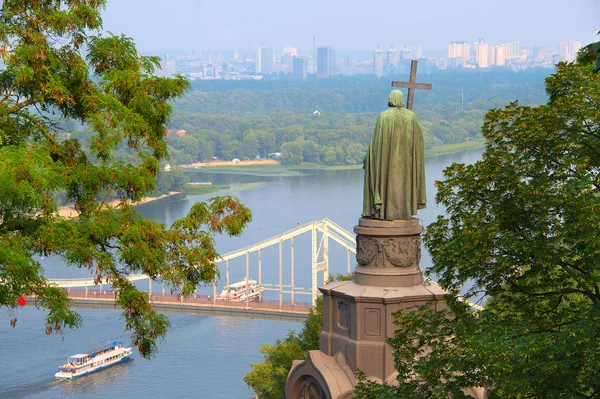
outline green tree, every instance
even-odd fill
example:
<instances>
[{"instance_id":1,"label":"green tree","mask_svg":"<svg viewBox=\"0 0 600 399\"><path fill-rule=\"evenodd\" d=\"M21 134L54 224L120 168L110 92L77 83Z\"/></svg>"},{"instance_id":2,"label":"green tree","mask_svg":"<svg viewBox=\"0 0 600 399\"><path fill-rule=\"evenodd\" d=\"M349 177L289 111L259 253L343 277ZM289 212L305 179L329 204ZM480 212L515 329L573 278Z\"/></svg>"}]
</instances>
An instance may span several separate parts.
<instances>
[{"instance_id":1,"label":"green tree","mask_svg":"<svg viewBox=\"0 0 600 399\"><path fill-rule=\"evenodd\" d=\"M259 152L262 157L266 158L270 152L271 153L276 152L276 143L275 132L270 131L259 130L261 131L256 131L256 135L258 139L259 143Z\"/></svg>"},{"instance_id":2,"label":"green tree","mask_svg":"<svg viewBox=\"0 0 600 399\"><path fill-rule=\"evenodd\" d=\"M428 272L437 276L441 286L455 294L464 289L467 299L487 298L485 309L477 313L455 296L446 297L449 308L441 313L425 307L414 313L397 316L398 329L390 343L394 349L395 365L399 373L397 387L386 386L385 390L403 398L460 398L465 387L489 387L491 398L591 398L600 396L600 211L600 76L585 65L559 63L553 75L545 80L550 100L547 104L532 108L513 103L502 109L491 110L486 116L483 131L487 144L482 159L473 165L454 164L444 172L446 180L438 183L437 202L447 207L447 216L442 216L426 230L425 245L432 255L434 267ZM366 393L374 386L363 380L359 392Z\"/></svg>"},{"instance_id":3,"label":"green tree","mask_svg":"<svg viewBox=\"0 0 600 399\"><path fill-rule=\"evenodd\" d=\"M366 153L366 147L359 143L351 143L346 146L346 156L345 160L347 164L358 164L363 162L363 159Z\"/></svg>"},{"instance_id":4,"label":"green tree","mask_svg":"<svg viewBox=\"0 0 600 399\"><path fill-rule=\"evenodd\" d=\"M255 392L262 399L280 399L285 398L285 385L288 374L294 360L303 358L306 354L306 350L302 347L294 333L290 331L285 339L281 340L277 340L275 345L271 345L263 344L260 351L264 356L264 361L250 364L252 370L244 375L244 380Z\"/></svg>"},{"instance_id":5,"label":"green tree","mask_svg":"<svg viewBox=\"0 0 600 399\"><path fill-rule=\"evenodd\" d=\"M287 127L283 130L281 136L277 138L279 139L281 143L290 142L303 139L304 135L304 127L300 125L293 125Z\"/></svg>"},{"instance_id":6,"label":"green tree","mask_svg":"<svg viewBox=\"0 0 600 399\"><path fill-rule=\"evenodd\" d=\"M130 205L156 190L159 166L168 156L164 131L171 114L170 102L189 89L189 83L180 76L171 79L156 77L153 73L160 63L157 57L139 56L132 40L123 36L88 36L102 28L100 13L106 2L101 0L38 1L4 0L0 10L0 53L5 67L0 73L0 253L0 305L7 306L14 315L18 297L36 295L36 303L47 309L46 330L47 334L82 325L81 317L69 308L66 292L49 284L43 275L43 267L33 256L59 254L68 265L88 268L98 282L109 283L118 290L116 300L122 308L125 325L142 356L149 357L156 351L156 341L164 337L169 326L168 319L153 310L145 293L140 292L126 277L128 273L143 273L172 285L183 295L192 292L198 284L211 282L217 273L213 234L223 232L236 236L251 219L251 211L231 197L215 198L209 203L196 203L187 216L175 222L171 227L140 217ZM77 139L61 136L47 114L81 122L90 130L88 153ZM61 192L81 215L76 219L65 219L58 216L54 197ZM119 162L113 154L120 144L137 158L135 163ZM122 200L115 209L106 201L116 196Z\"/></svg>"},{"instance_id":7,"label":"green tree","mask_svg":"<svg viewBox=\"0 0 600 399\"><path fill-rule=\"evenodd\" d=\"M338 152L336 146L329 146L325 148L324 147L322 158L324 163L329 166L336 165L338 161Z\"/></svg>"},{"instance_id":8,"label":"green tree","mask_svg":"<svg viewBox=\"0 0 600 399\"><path fill-rule=\"evenodd\" d=\"M580 50L580 54L578 56L578 61L582 64L587 65L594 64L593 72L600 72L600 41L598 42L591 43ZM600 31L597 32L600 34Z\"/></svg>"},{"instance_id":9,"label":"green tree","mask_svg":"<svg viewBox=\"0 0 600 399\"><path fill-rule=\"evenodd\" d=\"M255 133L248 133L244 138L242 142L242 152L245 157L252 159L254 159L256 155L259 155L259 141Z\"/></svg>"},{"instance_id":10,"label":"green tree","mask_svg":"<svg viewBox=\"0 0 600 399\"><path fill-rule=\"evenodd\" d=\"M195 161L210 162L215 154L215 143L202 137L198 141L198 151L195 155Z\"/></svg>"},{"instance_id":11,"label":"green tree","mask_svg":"<svg viewBox=\"0 0 600 399\"><path fill-rule=\"evenodd\" d=\"M170 191L183 191L184 185L188 182L188 178L184 173L183 169L178 167L171 167L170 171L160 171L157 176L157 182L158 186L156 190L158 194L169 194Z\"/></svg>"},{"instance_id":12,"label":"green tree","mask_svg":"<svg viewBox=\"0 0 600 399\"><path fill-rule=\"evenodd\" d=\"M307 162L316 163L320 161L319 146L312 141L308 140L303 142L302 147L302 152L304 161Z\"/></svg>"},{"instance_id":13,"label":"green tree","mask_svg":"<svg viewBox=\"0 0 600 399\"><path fill-rule=\"evenodd\" d=\"M282 164L298 164L304 161L303 155L302 146L297 140L292 142L284 143L281 148L282 160Z\"/></svg>"},{"instance_id":14,"label":"green tree","mask_svg":"<svg viewBox=\"0 0 600 399\"><path fill-rule=\"evenodd\" d=\"M219 136L217 156L224 160L228 160L232 159L233 155L232 140L230 135L226 134L221 134L223 135Z\"/></svg>"}]
</instances>

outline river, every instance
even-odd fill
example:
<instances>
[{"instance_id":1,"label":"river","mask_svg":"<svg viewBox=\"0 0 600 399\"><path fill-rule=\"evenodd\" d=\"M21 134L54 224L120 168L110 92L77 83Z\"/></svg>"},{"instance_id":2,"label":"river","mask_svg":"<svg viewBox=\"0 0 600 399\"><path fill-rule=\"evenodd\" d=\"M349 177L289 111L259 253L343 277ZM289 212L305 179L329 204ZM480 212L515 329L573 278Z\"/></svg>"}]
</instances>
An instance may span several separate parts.
<instances>
[{"instance_id":1,"label":"river","mask_svg":"<svg viewBox=\"0 0 600 399\"><path fill-rule=\"evenodd\" d=\"M250 369L249 363L263 360L259 350L263 343L272 344L287 334L288 330L300 330L299 323L251 319L174 314L168 315L172 325L165 341L160 343L157 357L146 361L136 354L133 361L72 381L55 381L53 377L57 366L64 363L68 356L102 345L108 340L129 340L119 311L79 309L85 321L83 328L65 331L63 335L45 336L44 331L44 312L33 307L25 307L14 312L19 321L14 329L9 326L10 313L4 309L0 314L0 398L127 398L144 396L155 397L249 398L255 395L243 382L243 375ZM283 176L266 175L262 176L200 172L193 179L228 187L225 193L236 196L253 211L253 220L240 237L216 237L217 251L224 253L255 243L316 219L328 218L351 232L362 209L363 170L323 170L311 169ZM472 163L481 157L482 149L426 158L428 207L418 213L425 226L434 221L444 210L435 205L435 181L442 179L442 171L453 162ZM144 216L169 225L186 214L194 202L207 200L211 195L189 197L178 201L163 200L140 205L137 210ZM310 235L296 239L295 278L297 286L308 287L310 282ZM64 266L58 258L40 259L49 278L89 277L88 270ZM263 279L266 284L278 281L277 248L263 254ZM330 273L346 273L346 251L330 243ZM240 281L245 275L245 262L231 263L231 282ZM421 267L426 268L431 265L431 258L424 252ZM250 277L256 278L257 268L253 260ZM199 292L213 292L211 287L200 287ZM287 270L284 274L284 283L291 278ZM309 302L310 296L297 300Z\"/></svg>"}]
</instances>

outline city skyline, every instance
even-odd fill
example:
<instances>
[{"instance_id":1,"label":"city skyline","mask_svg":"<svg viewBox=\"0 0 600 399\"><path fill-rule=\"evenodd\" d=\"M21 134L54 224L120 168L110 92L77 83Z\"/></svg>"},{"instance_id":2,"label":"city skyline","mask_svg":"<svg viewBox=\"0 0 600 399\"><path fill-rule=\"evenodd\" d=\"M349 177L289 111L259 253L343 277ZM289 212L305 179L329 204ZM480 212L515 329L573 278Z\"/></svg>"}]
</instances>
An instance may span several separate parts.
<instances>
[{"instance_id":1,"label":"city skyline","mask_svg":"<svg viewBox=\"0 0 600 399\"><path fill-rule=\"evenodd\" d=\"M453 41L448 44L447 54L440 56L423 56L421 46L410 45L394 46L385 51L379 47L367 58L348 55L340 56L332 46L316 46L313 51L316 57L299 54L298 49L289 44L278 52L274 48L263 45L256 48L255 58L251 52L226 52L228 53L193 51L163 53L161 57L161 68L157 73L163 77L178 73L191 79L259 80L264 79L305 79L312 75L319 79L325 79L337 75L372 74L379 78L407 71L410 60L419 59L428 71L461 68L468 69L498 67L520 70L530 68L552 68L560 61L574 61L581 46L580 41L562 40L558 46L532 47L522 47L520 41L510 43L488 44L482 37L472 44L465 41Z\"/></svg>"},{"instance_id":2,"label":"city skyline","mask_svg":"<svg viewBox=\"0 0 600 399\"><path fill-rule=\"evenodd\" d=\"M377 0L370 3L370 7L350 7L338 0L333 0L323 3L316 0L306 0L301 7L294 8L293 16L276 0L260 0L251 3L241 2L235 4L235 12L226 12L215 3L199 0L179 0L176 6L155 0L130 0L126 2L109 0L103 15L105 30L132 37L141 51L156 51L198 49L216 51L257 49L263 42L267 47L282 48L290 42L303 54L312 54L314 35L318 46L331 46L341 53L349 51L371 51L378 47L383 49L402 44L422 45L426 52L445 50L451 40L473 42L483 36L489 44L520 41L523 47L546 46L565 40L580 41L584 46L592 40L594 30L600 29L600 24L596 20L600 12L600 2L593 0L575 0L571 2L534 0L526 2L514 0L506 0L501 3L482 5L480 1L468 0L402 4L389 0Z\"/></svg>"}]
</instances>

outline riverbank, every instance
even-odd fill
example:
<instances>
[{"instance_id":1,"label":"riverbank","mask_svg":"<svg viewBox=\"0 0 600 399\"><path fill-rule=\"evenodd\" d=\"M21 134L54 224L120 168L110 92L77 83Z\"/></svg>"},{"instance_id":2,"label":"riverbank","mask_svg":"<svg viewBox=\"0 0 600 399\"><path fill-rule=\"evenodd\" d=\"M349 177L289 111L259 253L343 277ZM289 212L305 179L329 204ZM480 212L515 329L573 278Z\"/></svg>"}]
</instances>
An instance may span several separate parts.
<instances>
[{"instance_id":1,"label":"riverbank","mask_svg":"<svg viewBox=\"0 0 600 399\"><path fill-rule=\"evenodd\" d=\"M242 161L238 164L233 164L229 162L218 161L218 163L202 164L191 164L193 165L201 165L197 167L184 167L184 170L189 173L198 172L205 172L231 174L243 174L257 176L287 176L302 175L304 170L310 169L331 170L348 170L359 169L363 167L362 163L349 165L335 165L331 166L318 163L305 163L294 165L281 165L279 161L271 160L266 160L260 161L254 160L252 161ZM460 152L484 147L486 142L484 138L478 138L461 143L445 145L428 149L424 152L426 157L432 157L456 153Z\"/></svg>"},{"instance_id":2,"label":"riverbank","mask_svg":"<svg viewBox=\"0 0 600 399\"><path fill-rule=\"evenodd\" d=\"M136 202L129 201L135 206L164 199L166 198L183 194L183 192L179 191L172 191L167 194L156 197L145 197L141 200ZM59 207L58 212L59 216L66 218L74 218L80 215L71 205L65 205ZM118 206L120 200L116 199L109 202L108 203L109 206L114 207Z\"/></svg>"},{"instance_id":3,"label":"riverbank","mask_svg":"<svg viewBox=\"0 0 600 399\"><path fill-rule=\"evenodd\" d=\"M269 159L259 158L261 159L243 160L237 160L237 162L230 161L214 160L210 162L198 162L187 165L181 165L180 167L185 170L201 169L226 168L230 168L254 166L275 166L280 165L280 161L273 159Z\"/></svg>"},{"instance_id":4,"label":"riverbank","mask_svg":"<svg viewBox=\"0 0 600 399\"><path fill-rule=\"evenodd\" d=\"M425 158L456 153L480 148L484 147L486 142L484 138L479 138L456 144L451 144L435 147L425 150ZM319 164L301 164L299 168L312 169L339 170L349 170L362 168L363 164L361 164L330 166Z\"/></svg>"},{"instance_id":5,"label":"riverbank","mask_svg":"<svg viewBox=\"0 0 600 399\"><path fill-rule=\"evenodd\" d=\"M482 148L485 146L486 142L485 138L477 138L462 143L445 145L431 148L425 151L425 156L434 156L450 154L473 149Z\"/></svg>"},{"instance_id":6,"label":"riverbank","mask_svg":"<svg viewBox=\"0 0 600 399\"><path fill-rule=\"evenodd\" d=\"M346 170L362 168L363 164L343 165L335 165L331 166L318 163L303 163L295 165L281 165L280 161L269 159L246 160L235 163L231 161L213 161L209 163L195 163L188 165L182 165L181 167L186 172L208 172L221 173L244 174L259 176L277 175L278 176L288 176L301 174L302 169ZM445 145L431 148L425 151L425 157L444 155L485 147L485 138L477 138L462 143Z\"/></svg>"}]
</instances>

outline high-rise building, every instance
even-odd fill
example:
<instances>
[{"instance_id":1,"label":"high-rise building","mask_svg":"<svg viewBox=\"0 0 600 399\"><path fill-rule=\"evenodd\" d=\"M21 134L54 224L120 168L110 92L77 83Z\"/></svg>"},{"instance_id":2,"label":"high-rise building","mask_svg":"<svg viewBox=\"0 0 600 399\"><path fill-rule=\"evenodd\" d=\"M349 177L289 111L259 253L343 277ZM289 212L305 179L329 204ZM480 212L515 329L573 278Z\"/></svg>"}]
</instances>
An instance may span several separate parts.
<instances>
[{"instance_id":1,"label":"high-rise building","mask_svg":"<svg viewBox=\"0 0 600 399\"><path fill-rule=\"evenodd\" d=\"M489 51L488 44L485 43L483 39L480 39L475 42L474 46L475 56L475 61L479 68L489 68Z\"/></svg>"},{"instance_id":2,"label":"high-rise building","mask_svg":"<svg viewBox=\"0 0 600 399\"><path fill-rule=\"evenodd\" d=\"M514 42L510 43L500 44L504 49L503 51L503 55L505 59L508 59L518 57L521 55L520 44L520 42Z\"/></svg>"},{"instance_id":3,"label":"high-rise building","mask_svg":"<svg viewBox=\"0 0 600 399\"><path fill-rule=\"evenodd\" d=\"M256 65L256 73L272 73L273 71L274 59L274 55L273 48L269 48L262 46L257 48Z\"/></svg>"},{"instance_id":4,"label":"high-rise building","mask_svg":"<svg viewBox=\"0 0 600 399\"><path fill-rule=\"evenodd\" d=\"M395 66L399 63L400 57L400 53L396 50L398 49L391 47L387 52L387 58L386 62L388 66Z\"/></svg>"},{"instance_id":5,"label":"high-rise building","mask_svg":"<svg viewBox=\"0 0 600 399\"><path fill-rule=\"evenodd\" d=\"M454 41L449 44L448 51L448 58L463 58L467 60L470 58L470 48L469 44L465 41Z\"/></svg>"},{"instance_id":6,"label":"high-rise building","mask_svg":"<svg viewBox=\"0 0 600 399\"><path fill-rule=\"evenodd\" d=\"M378 47L374 53L373 60L373 66L374 74L378 77L379 77L383 76L384 58L384 54L383 50Z\"/></svg>"},{"instance_id":7,"label":"high-rise building","mask_svg":"<svg viewBox=\"0 0 600 399\"><path fill-rule=\"evenodd\" d=\"M415 45L410 45L408 46L404 45L395 48L397 52L398 51L400 58L401 59L417 59L422 58L422 50L421 46Z\"/></svg>"},{"instance_id":8,"label":"high-rise building","mask_svg":"<svg viewBox=\"0 0 600 399\"><path fill-rule=\"evenodd\" d=\"M495 65L495 47L493 46L488 46L488 65L491 66Z\"/></svg>"},{"instance_id":9,"label":"high-rise building","mask_svg":"<svg viewBox=\"0 0 600 399\"><path fill-rule=\"evenodd\" d=\"M331 76L333 72L335 65L335 55L334 51L331 46L321 46L317 48L317 78L327 78Z\"/></svg>"},{"instance_id":10,"label":"high-rise building","mask_svg":"<svg viewBox=\"0 0 600 399\"><path fill-rule=\"evenodd\" d=\"M401 46L396 49L398 50L400 57L400 59L409 59L411 58L411 54L410 49L406 46Z\"/></svg>"},{"instance_id":11,"label":"high-rise building","mask_svg":"<svg viewBox=\"0 0 600 399\"><path fill-rule=\"evenodd\" d=\"M293 72L293 58L297 56L298 54L297 48L293 47L288 43L287 47L283 48L282 52L281 63L282 69L284 73L288 73Z\"/></svg>"},{"instance_id":12,"label":"high-rise building","mask_svg":"<svg viewBox=\"0 0 600 399\"><path fill-rule=\"evenodd\" d=\"M307 58L305 57L300 57L294 56L293 59L293 66L292 75L293 79L306 79L307 73Z\"/></svg>"},{"instance_id":13,"label":"high-rise building","mask_svg":"<svg viewBox=\"0 0 600 399\"><path fill-rule=\"evenodd\" d=\"M506 61L505 46L503 45L497 45L499 46L495 46L494 63L494 65L498 66L502 66L505 65Z\"/></svg>"},{"instance_id":14,"label":"high-rise building","mask_svg":"<svg viewBox=\"0 0 600 399\"><path fill-rule=\"evenodd\" d=\"M581 48L581 43L578 41L564 41L560 43L560 55L564 55L567 61L574 61L577 56L577 54Z\"/></svg>"},{"instance_id":15,"label":"high-rise building","mask_svg":"<svg viewBox=\"0 0 600 399\"><path fill-rule=\"evenodd\" d=\"M422 50L421 46L415 45L410 45L408 47L410 54L410 58L414 59L418 59L422 58Z\"/></svg>"}]
</instances>

